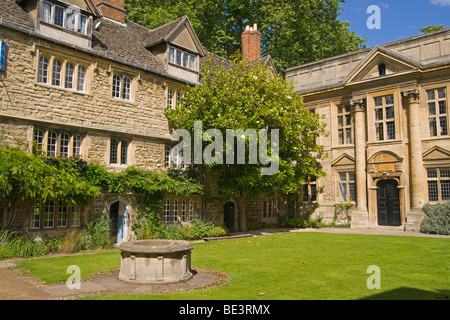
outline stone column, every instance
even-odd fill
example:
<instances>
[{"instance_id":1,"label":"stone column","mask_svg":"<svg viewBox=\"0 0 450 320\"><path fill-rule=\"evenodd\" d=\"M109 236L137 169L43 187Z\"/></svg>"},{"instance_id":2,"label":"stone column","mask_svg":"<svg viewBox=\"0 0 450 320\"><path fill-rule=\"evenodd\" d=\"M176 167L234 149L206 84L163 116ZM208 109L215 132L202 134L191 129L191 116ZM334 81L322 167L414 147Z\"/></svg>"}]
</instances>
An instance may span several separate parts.
<instances>
[{"instance_id":1,"label":"stone column","mask_svg":"<svg viewBox=\"0 0 450 320\"><path fill-rule=\"evenodd\" d=\"M402 92L404 98L406 103L408 114L409 147L409 166L410 188L410 204L411 208L407 216L408 224L414 223L415 220L420 219L423 215L422 208L424 204L424 184L426 180L424 178L424 171L422 155L421 134L420 93L419 89L410 89Z\"/></svg>"},{"instance_id":2,"label":"stone column","mask_svg":"<svg viewBox=\"0 0 450 320\"><path fill-rule=\"evenodd\" d=\"M354 99L350 101L354 111L354 134L355 156L356 191L356 201L357 207L355 211L352 215L352 227L359 228L368 228L367 193L367 176L366 165L367 161L366 156L366 122L365 117L366 99Z\"/></svg>"}]
</instances>

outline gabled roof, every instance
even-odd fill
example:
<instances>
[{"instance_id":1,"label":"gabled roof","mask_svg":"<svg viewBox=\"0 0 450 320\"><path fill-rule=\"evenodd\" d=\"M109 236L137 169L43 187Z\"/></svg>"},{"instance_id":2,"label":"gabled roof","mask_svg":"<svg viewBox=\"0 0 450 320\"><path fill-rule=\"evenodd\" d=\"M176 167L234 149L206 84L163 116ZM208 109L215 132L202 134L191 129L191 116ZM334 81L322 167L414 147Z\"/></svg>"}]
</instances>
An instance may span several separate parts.
<instances>
[{"instance_id":1,"label":"gabled roof","mask_svg":"<svg viewBox=\"0 0 450 320\"><path fill-rule=\"evenodd\" d=\"M164 73L164 68L151 52L151 51L145 48L145 44L152 31L133 22L129 21L124 25L115 22L108 19L103 18L101 19L102 27L100 30L93 30L92 45L92 49L100 53L107 53L109 57L129 62L130 63L141 65L161 73Z\"/></svg>"},{"instance_id":2,"label":"gabled roof","mask_svg":"<svg viewBox=\"0 0 450 320\"><path fill-rule=\"evenodd\" d=\"M343 81L344 84L349 84L350 82L378 77L381 75L373 76L372 72L374 68L378 68L378 65L382 63L389 67L387 75L395 73L396 74L412 71L421 70L423 67L421 63L415 60L388 49L381 46L375 46L370 52L345 78Z\"/></svg>"},{"instance_id":3,"label":"gabled roof","mask_svg":"<svg viewBox=\"0 0 450 320\"><path fill-rule=\"evenodd\" d=\"M201 44L191 24L187 15L185 15L173 21L152 30L150 35L146 42L145 47L149 48L153 46L162 42L170 42L185 28L187 29L200 55L204 56L206 53Z\"/></svg>"},{"instance_id":4,"label":"gabled roof","mask_svg":"<svg viewBox=\"0 0 450 320\"><path fill-rule=\"evenodd\" d=\"M93 0L84 0L86 3L88 7L95 17L100 17L101 15L101 14L97 7L94 3Z\"/></svg>"}]
</instances>

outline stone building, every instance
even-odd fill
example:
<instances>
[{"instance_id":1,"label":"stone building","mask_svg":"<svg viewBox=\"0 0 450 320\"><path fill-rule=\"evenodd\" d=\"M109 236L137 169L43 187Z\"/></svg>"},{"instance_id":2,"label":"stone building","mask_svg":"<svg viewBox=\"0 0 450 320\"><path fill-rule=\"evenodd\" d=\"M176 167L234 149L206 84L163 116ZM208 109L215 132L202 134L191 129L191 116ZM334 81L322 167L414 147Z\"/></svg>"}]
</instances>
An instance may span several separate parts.
<instances>
[{"instance_id":1,"label":"stone building","mask_svg":"<svg viewBox=\"0 0 450 320\"><path fill-rule=\"evenodd\" d=\"M291 68L286 71L286 77L294 82L296 90L303 94L305 104L311 111L322 115L330 135L318 138L318 143L325 146L328 157L321 163L328 176L313 181L316 201L320 208L315 212L328 220L333 219L334 205L351 200L355 206L351 216L352 228L366 228L390 226L408 230L418 230L423 216L422 208L425 203L433 203L450 199L450 144L448 112L450 81L450 28L437 32L422 35Z\"/></svg>"},{"instance_id":2,"label":"stone building","mask_svg":"<svg viewBox=\"0 0 450 320\"><path fill-rule=\"evenodd\" d=\"M200 61L207 56L193 29L187 15L151 31L127 19L123 0L6 0L0 2L0 35L2 54L5 58L4 67L0 72L1 85L0 96L0 143L19 146L31 153L33 141L48 155L61 154L65 156L79 155L91 162L98 162L112 171L121 171L130 165L161 172L174 163L178 166L180 158L170 159L171 136L164 110L178 104L186 85L199 85ZM46 202L24 203L15 220L14 228L42 232L56 232L84 226L93 217L106 212L113 221L119 242L129 238L131 224L136 212L133 194L105 194L87 207L70 207L50 201ZM207 201L197 196L186 198L171 196L164 203L160 213L166 223L185 223L196 217L219 225L225 223L233 230L246 229L238 220L239 211L233 199L218 197ZM246 213L266 222L276 222L276 214L282 209L281 198L249 202ZM261 58L255 47L259 31L251 29L243 34L251 48L252 59L273 66L269 57ZM213 55L217 61L228 62Z\"/></svg>"}]
</instances>

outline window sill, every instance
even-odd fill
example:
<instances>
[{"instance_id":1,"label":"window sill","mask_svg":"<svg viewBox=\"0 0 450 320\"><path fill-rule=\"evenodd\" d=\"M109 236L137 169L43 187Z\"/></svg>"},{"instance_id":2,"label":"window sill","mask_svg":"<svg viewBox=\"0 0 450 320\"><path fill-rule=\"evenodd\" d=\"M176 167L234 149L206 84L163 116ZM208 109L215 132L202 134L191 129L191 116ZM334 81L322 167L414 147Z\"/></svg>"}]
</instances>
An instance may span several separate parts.
<instances>
[{"instance_id":1,"label":"window sill","mask_svg":"<svg viewBox=\"0 0 450 320\"><path fill-rule=\"evenodd\" d=\"M128 164L109 164L108 167L113 168L126 168L130 165Z\"/></svg>"},{"instance_id":2,"label":"window sill","mask_svg":"<svg viewBox=\"0 0 450 320\"><path fill-rule=\"evenodd\" d=\"M137 104L135 102L135 100L130 100L132 99L128 100L119 98L111 97L110 96L110 100L117 102L119 102L133 105Z\"/></svg>"},{"instance_id":3,"label":"window sill","mask_svg":"<svg viewBox=\"0 0 450 320\"><path fill-rule=\"evenodd\" d=\"M87 91L80 91L72 89L64 88L65 87L51 85L46 83L36 82L35 85L40 86L45 88L61 90L67 92L73 93L85 96L87 96L91 94Z\"/></svg>"},{"instance_id":4,"label":"window sill","mask_svg":"<svg viewBox=\"0 0 450 320\"><path fill-rule=\"evenodd\" d=\"M376 141L368 142L367 144L368 148L370 146L384 145L389 144L402 144L403 141L399 139L395 139L393 140Z\"/></svg>"},{"instance_id":5,"label":"window sill","mask_svg":"<svg viewBox=\"0 0 450 320\"><path fill-rule=\"evenodd\" d=\"M450 135L446 135L448 136L437 136L425 138L422 139L422 141L426 141L439 140L445 140L450 139Z\"/></svg>"},{"instance_id":6,"label":"window sill","mask_svg":"<svg viewBox=\"0 0 450 320\"><path fill-rule=\"evenodd\" d=\"M82 33L59 26L52 23L47 22L42 20L39 20L40 25L41 24L64 32L81 37L81 38L90 39L90 38L91 37L86 34Z\"/></svg>"},{"instance_id":7,"label":"window sill","mask_svg":"<svg viewBox=\"0 0 450 320\"><path fill-rule=\"evenodd\" d=\"M187 67L185 67L181 65L175 64L177 63L168 62L169 65L172 66L183 69L184 70L196 73L198 73L198 70L194 69L191 69Z\"/></svg>"},{"instance_id":8,"label":"window sill","mask_svg":"<svg viewBox=\"0 0 450 320\"><path fill-rule=\"evenodd\" d=\"M331 149L344 149L353 148L356 146L353 144L342 144L344 145L340 145L332 146Z\"/></svg>"}]
</instances>

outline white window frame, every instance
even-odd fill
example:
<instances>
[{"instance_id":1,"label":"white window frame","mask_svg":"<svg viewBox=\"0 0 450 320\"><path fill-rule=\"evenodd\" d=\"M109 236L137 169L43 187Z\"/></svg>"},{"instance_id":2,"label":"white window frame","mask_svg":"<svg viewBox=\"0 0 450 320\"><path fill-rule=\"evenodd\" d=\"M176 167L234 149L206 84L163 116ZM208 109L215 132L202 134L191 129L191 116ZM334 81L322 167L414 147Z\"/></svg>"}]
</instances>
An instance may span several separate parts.
<instances>
[{"instance_id":1,"label":"white window frame","mask_svg":"<svg viewBox=\"0 0 450 320\"><path fill-rule=\"evenodd\" d=\"M66 8L66 7L59 5L46 1L42 1L41 16L40 20L43 22L71 31L76 32L83 35L87 35L87 29L88 21L89 17L70 6ZM57 9L58 7L58 10L62 10L62 21L58 21L58 25L56 22L57 17L56 13ZM69 20L68 15L70 13L74 14L72 15Z\"/></svg>"},{"instance_id":2,"label":"white window frame","mask_svg":"<svg viewBox=\"0 0 450 320\"><path fill-rule=\"evenodd\" d=\"M39 129L34 129L33 136L33 140L39 152L41 152L43 151L44 141L44 136L45 134L43 130Z\"/></svg>"},{"instance_id":3,"label":"white window frame","mask_svg":"<svg viewBox=\"0 0 450 320\"><path fill-rule=\"evenodd\" d=\"M353 117L350 106L338 106L337 113L337 118L338 140L338 145L349 145L353 144ZM350 120L350 123L347 121ZM342 141L341 139L342 136Z\"/></svg>"},{"instance_id":4,"label":"white window frame","mask_svg":"<svg viewBox=\"0 0 450 320\"><path fill-rule=\"evenodd\" d=\"M86 88L87 67L76 62L72 59L68 60L58 55L58 57L50 56L47 54L40 54L38 60L37 82L43 84L50 85L54 87L72 91L85 92Z\"/></svg>"},{"instance_id":5,"label":"white window frame","mask_svg":"<svg viewBox=\"0 0 450 320\"><path fill-rule=\"evenodd\" d=\"M86 72L87 68L85 66L79 65L78 64L77 71L77 91L84 92L86 91Z\"/></svg>"},{"instance_id":6,"label":"white window frame","mask_svg":"<svg viewBox=\"0 0 450 320\"><path fill-rule=\"evenodd\" d=\"M38 82L47 84L48 82L49 68L49 64L50 60L48 57L44 56L41 55L39 58L38 77Z\"/></svg>"},{"instance_id":7,"label":"white window frame","mask_svg":"<svg viewBox=\"0 0 450 320\"><path fill-rule=\"evenodd\" d=\"M177 222L178 220L178 202L175 198L172 203L172 217L171 221L173 222Z\"/></svg>"},{"instance_id":8,"label":"white window frame","mask_svg":"<svg viewBox=\"0 0 450 320\"><path fill-rule=\"evenodd\" d=\"M442 186L443 182L450 183L450 167L440 166L442 167L439 167L427 168L427 184L428 200L433 203L437 202L450 200L450 194L446 196L448 197L447 198L443 197L443 188ZM436 184L437 199L435 198L432 199L430 193L430 186L431 182ZM435 176L430 176L430 173L432 170L435 171ZM443 172L444 170L447 172L447 176L444 176Z\"/></svg>"},{"instance_id":9,"label":"white window frame","mask_svg":"<svg viewBox=\"0 0 450 320\"><path fill-rule=\"evenodd\" d=\"M186 202L183 198L181 201L180 215L180 219L182 222L186 222Z\"/></svg>"},{"instance_id":10,"label":"white window frame","mask_svg":"<svg viewBox=\"0 0 450 320\"><path fill-rule=\"evenodd\" d=\"M54 228L54 222L55 206L55 202L53 201L48 201L48 202L44 204L44 227L45 229Z\"/></svg>"},{"instance_id":11,"label":"white window frame","mask_svg":"<svg viewBox=\"0 0 450 320\"><path fill-rule=\"evenodd\" d=\"M181 67L187 69L194 71L197 71L197 55L193 53L177 48L173 46L169 46L168 51L168 63L173 64Z\"/></svg>"},{"instance_id":12,"label":"white window frame","mask_svg":"<svg viewBox=\"0 0 450 320\"><path fill-rule=\"evenodd\" d=\"M69 148L71 136L67 133L62 133L60 136L59 150L60 155L65 157L69 157Z\"/></svg>"},{"instance_id":13,"label":"white window frame","mask_svg":"<svg viewBox=\"0 0 450 320\"><path fill-rule=\"evenodd\" d=\"M133 81L131 77L119 73L115 73L113 74L112 83L112 97L116 99L119 99L127 101L131 101L132 99L132 81Z\"/></svg>"},{"instance_id":14,"label":"white window frame","mask_svg":"<svg viewBox=\"0 0 450 320\"><path fill-rule=\"evenodd\" d=\"M169 223L170 221L170 200L165 200L163 212L163 222L165 223Z\"/></svg>"},{"instance_id":15,"label":"white window frame","mask_svg":"<svg viewBox=\"0 0 450 320\"><path fill-rule=\"evenodd\" d=\"M79 206L72 206L71 209L71 227L79 227L81 223L81 211Z\"/></svg>"},{"instance_id":16,"label":"white window frame","mask_svg":"<svg viewBox=\"0 0 450 320\"><path fill-rule=\"evenodd\" d=\"M68 217L68 206L66 205L61 205L59 202L58 207L57 213L58 215L58 222L57 226L58 228L67 227Z\"/></svg>"},{"instance_id":17,"label":"white window frame","mask_svg":"<svg viewBox=\"0 0 450 320\"><path fill-rule=\"evenodd\" d=\"M195 213L194 202L193 200L189 200L188 217L188 221L192 222L194 218Z\"/></svg>"},{"instance_id":18,"label":"white window frame","mask_svg":"<svg viewBox=\"0 0 450 320\"><path fill-rule=\"evenodd\" d=\"M123 166L128 165L129 161L128 152L129 152L130 142L126 140L120 140L116 138L111 138L110 141L109 160L109 164L112 165L121 165Z\"/></svg>"},{"instance_id":19,"label":"white window frame","mask_svg":"<svg viewBox=\"0 0 450 320\"><path fill-rule=\"evenodd\" d=\"M345 202L349 201L354 202L356 201L356 173L354 172L338 172L338 182L339 198L341 202ZM353 196L351 190L352 185L353 186L353 191L354 189Z\"/></svg>"},{"instance_id":20,"label":"white window frame","mask_svg":"<svg viewBox=\"0 0 450 320\"><path fill-rule=\"evenodd\" d=\"M165 157L164 161L165 167L170 167L171 163L171 147L167 145L165 145Z\"/></svg>"},{"instance_id":21,"label":"white window frame","mask_svg":"<svg viewBox=\"0 0 450 320\"><path fill-rule=\"evenodd\" d=\"M59 27L64 27L65 23L65 8L61 6L54 4L53 3L52 10L52 24ZM62 10L62 18L61 25L57 24L56 22L57 16L56 14L57 8Z\"/></svg>"},{"instance_id":22,"label":"white window frame","mask_svg":"<svg viewBox=\"0 0 450 320\"><path fill-rule=\"evenodd\" d=\"M81 136L76 134L72 136L74 137L73 138L72 155L75 156L81 156L82 152L82 142L83 140Z\"/></svg>"},{"instance_id":23,"label":"white window frame","mask_svg":"<svg viewBox=\"0 0 450 320\"><path fill-rule=\"evenodd\" d=\"M58 134L54 131L49 131L47 135L47 156L56 156L58 148Z\"/></svg>"},{"instance_id":24,"label":"white window frame","mask_svg":"<svg viewBox=\"0 0 450 320\"><path fill-rule=\"evenodd\" d=\"M432 137L449 136L449 124L448 113L447 92L446 87L429 90L427 90L427 104L428 110L429 136ZM441 103L445 106L445 111L441 112ZM439 96L441 90L443 89L444 97ZM434 113L431 113L432 107L431 108L432 103L434 106ZM433 94L433 98L430 97L431 92ZM432 122L434 122L434 129L432 126ZM445 121L445 124L442 122Z\"/></svg>"},{"instance_id":25,"label":"white window frame","mask_svg":"<svg viewBox=\"0 0 450 320\"><path fill-rule=\"evenodd\" d=\"M396 139L397 135L396 131L397 127L396 120L395 99L393 94L390 94L381 96L374 98L375 126L375 135L376 141L391 141ZM393 137L389 135L388 125L390 125L393 124ZM392 108L393 112L393 117L388 119L388 109ZM392 97L392 104L387 103L387 97ZM380 139L380 129L381 128L383 137ZM377 104L377 99L381 99L381 104ZM382 115L382 119L378 119L378 115Z\"/></svg>"},{"instance_id":26,"label":"white window frame","mask_svg":"<svg viewBox=\"0 0 450 320\"><path fill-rule=\"evenodd\" d=\"M41 202L39 200L35 200L35 203L33 207L33 211L30 216L30 229L40 229L40 221L42 210Z\"/></svg>"},{"instance_id":27,"label":"white window frame","mask_svg":"<svg viewBox=\"0 0 450 320\"><path fill-rule=\"evenodd\" d=\"M170 88L168 88L167 97L167 108L172 109L173 109L174 105L173 103L174 91Z\"/></svg>"},{"instance_id":28,"label":"white window frame","mask_svg":"<svg viewBox=\"0 0 450 320\"><path fill-rule=\"evenodd\" d=\"M73 82L74 78L75 68L73 64L69 62L68 62L66 63L65 64L65 76L64 87L67 89L73 89Z\"/></svg>"}]
</instances>

